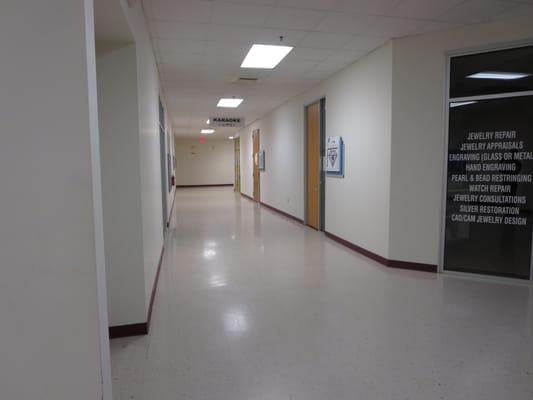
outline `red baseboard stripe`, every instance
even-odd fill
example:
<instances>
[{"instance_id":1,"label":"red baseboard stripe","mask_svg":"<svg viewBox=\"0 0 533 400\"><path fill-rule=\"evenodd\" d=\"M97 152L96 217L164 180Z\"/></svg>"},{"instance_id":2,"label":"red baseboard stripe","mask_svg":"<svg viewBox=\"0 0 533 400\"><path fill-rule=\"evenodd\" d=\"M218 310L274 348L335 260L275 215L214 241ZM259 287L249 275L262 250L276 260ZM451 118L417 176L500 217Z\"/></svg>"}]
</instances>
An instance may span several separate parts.
<instances>
[{"instance_id":1,"label":"red baseboard stripe","mask_svg":"<svg viewBox=\"0 0 533 400\"><path fill-rule=\"evenodd\" d=\"M176 188L201 188L220 187L232 187L235 185L232 183L230 184L216 184L196 185L176 185Z\"/></svg>"},{"instance_id":2,"label":"red baseboard stripe","mask_svg":"<svg viewBox=\"0 0 533 400\"><path fill-rule=\"evenodd\" d=\"M279 214L285 217L297 222L301 224L304 224L304 221L292 215L285 212L274 207L262 202L259 203L266 208Z\"/></svg>"},{"instance_id":3,"label":"red baseboard stripe","mask_svg":"<svg viewBox=\"0 0 533 400\"><path fill-rule=\"evenodd\" d=\"M147 322L133 324L121 325L109 327L109 338L111 339L135 336L145 335L149 333L152 314L155 299L159 280L164 253L165 248L163 247L161 252L153 285L150 300L147 318Z\"/></svg>"},{"instance_id":4,"label":"red baseboard stripe","mask_svg":"<svg viewBox=\"0 0 533 400\"><path fill-rule=\"evenodd\" d=\"M158 264L155 278L153 284L150 300L147 319L147 331L149 331L150 327L153 308L154 303L157 291L158 284L164 255L164 253L165 249L163 245L160 256Z\"/></svg>"},{"instance_id":5,"label":"red baseboard stripe","mask_svg":"<svg viewBox=\"0 0 533 400\"><path fill-rule=\"evenodd\" d=\"M281 210L267 204L263 202L259 202L261 206L262 206L281 215L285 217L293 220L299 223L304 224L304 221L301 219L285 212ZM248 199L255 202L255 200L251 197L241 192L240 195Z\"/></svg>"},{"instance_id":6,"label":"red baseboard stripe","mask_svg":"<svg viewBox=\"0 0 533 400\"><path fill-rule=\"evenodd\" d=\"M394 260L390 260L372 252L354 244L348 241L328 232L324 232L326 236L334 241L347 247L381 264L391 268L411 270L426 272L437 273L438 269L437 265L409 262Z\"/></svg>"},{"instance_id":7,"label":"red baseboard stripe","mask_svg":"<svg viewBox=\"0 0 533 400\"><path fill-rule=\"evenodd\" d=\"M176 196L176 192L174 192L173 200L172 203L170 212L167 223L167 229L170 225L170 222L172 218Z\"/></svg>"}]
</instances>

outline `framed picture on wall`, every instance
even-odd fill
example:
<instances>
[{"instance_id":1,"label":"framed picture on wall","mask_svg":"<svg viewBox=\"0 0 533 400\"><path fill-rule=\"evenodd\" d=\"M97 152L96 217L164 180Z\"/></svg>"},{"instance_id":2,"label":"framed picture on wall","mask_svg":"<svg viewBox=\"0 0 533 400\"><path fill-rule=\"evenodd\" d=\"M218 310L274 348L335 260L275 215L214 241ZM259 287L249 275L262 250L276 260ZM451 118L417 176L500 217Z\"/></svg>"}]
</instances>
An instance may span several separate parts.
<instances>
[{"instance_id":1,"label":"framed picture on wall","mask_svg":"<svg viewBox=\"0 0 533 400\"><path fill-rule=\"evenodd\" d=\"M325 169L327 175L333 176L344 177L344 146L343 142L342 137L338 136L328 137L327 141L325 161L326 168Z\"/></svg>"}]
</instances>

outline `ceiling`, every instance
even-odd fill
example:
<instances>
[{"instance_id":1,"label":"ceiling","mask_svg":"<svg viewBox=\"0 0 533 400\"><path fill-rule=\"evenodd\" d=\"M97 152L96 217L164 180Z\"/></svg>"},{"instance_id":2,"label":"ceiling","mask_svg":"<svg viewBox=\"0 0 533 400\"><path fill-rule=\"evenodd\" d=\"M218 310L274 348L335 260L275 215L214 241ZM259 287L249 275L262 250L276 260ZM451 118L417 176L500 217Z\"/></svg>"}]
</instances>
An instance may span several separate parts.
<instances>
[{"instance_id":1,"label":"ceiling","mask_svg":"<svg viewBox=\"0 0 533 400\"><path fill-rule=\"evenodd\" d=\"M491 20L525 12L532 12L533 0L275 0L144 0L143 2L155 50L173 129L176 136L199 136L200 129L206 127L206 120L211 116L245 117L247 125L292 97L310 88L391 39ZM273 71L240 69L240 65L252 44L279 44L283 35L283 44L296 47ZM219 97L244 97L242 105L237 110L217 109L216 105ZM222 138L234 133L236 129L220 129L212 136ZM260 78L256 83L238 83L239 76Z\"/></svg>"}]
</instances>

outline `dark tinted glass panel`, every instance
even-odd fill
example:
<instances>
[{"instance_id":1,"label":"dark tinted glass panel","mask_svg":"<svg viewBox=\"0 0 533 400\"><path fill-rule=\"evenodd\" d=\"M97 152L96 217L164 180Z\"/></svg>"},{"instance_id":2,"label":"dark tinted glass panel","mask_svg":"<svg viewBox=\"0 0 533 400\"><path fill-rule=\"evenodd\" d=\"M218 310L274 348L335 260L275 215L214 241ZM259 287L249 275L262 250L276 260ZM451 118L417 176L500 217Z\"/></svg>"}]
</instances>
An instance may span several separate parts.
<instances>
[{"instance_id":1,"label":"dark tinted glass panel","mask_svg":"<svg viewBox=\"0 0 533 400\"><path fill-rule=\"evenodd\" d=\"M448 172L447 190L444 268L450 270L488 274L526 279L529 277L531 256L533 187L532 181L533 167L533 96L518 97L458 103L451 103L449 123Z\"/></svg>"},{"instance_id":2,"label":"dark tinted glass panel","mask_svg":"<svg viewBox=\"0 0 533 400\"><path fill-rule=\"evenodd\" d=\"M518 48L451 58L450 87L450 98L466 97L533 90L533 46Z\"/></svg>"}]
</instances>

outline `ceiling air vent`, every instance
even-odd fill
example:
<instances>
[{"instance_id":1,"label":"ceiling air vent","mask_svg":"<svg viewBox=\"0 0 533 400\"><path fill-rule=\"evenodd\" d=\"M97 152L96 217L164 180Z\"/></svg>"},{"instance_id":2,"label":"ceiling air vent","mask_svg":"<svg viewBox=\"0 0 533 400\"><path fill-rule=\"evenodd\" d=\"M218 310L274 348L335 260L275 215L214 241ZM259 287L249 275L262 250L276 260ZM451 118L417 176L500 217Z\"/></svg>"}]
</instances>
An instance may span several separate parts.
<instances>
[{"instance_id":1,"label":"ceiling air vent","mask_svg":"<svg viewBox=\"0 0 533 400\"><path fill-rule=\"evenodd\" d=\"M235 79L234 79L233 83L239 83L244 84L257 83L259 80L260 79L256 77L244 76L240 76Z\"/></svg>"}]
</instances>

